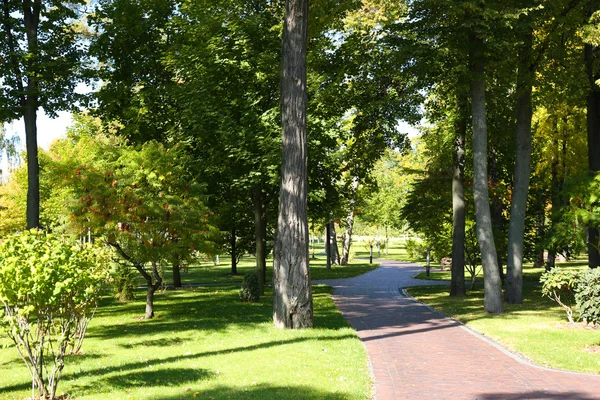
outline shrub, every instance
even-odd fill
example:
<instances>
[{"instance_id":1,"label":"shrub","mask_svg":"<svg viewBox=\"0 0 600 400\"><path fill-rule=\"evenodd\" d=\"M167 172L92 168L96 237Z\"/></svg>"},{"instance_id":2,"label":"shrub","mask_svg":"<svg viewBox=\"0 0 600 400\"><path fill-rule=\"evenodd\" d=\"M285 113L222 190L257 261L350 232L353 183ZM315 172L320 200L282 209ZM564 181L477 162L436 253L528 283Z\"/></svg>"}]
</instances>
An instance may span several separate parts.
<instances>
[{"instance_id":1,"label":"shrub","mask_svg":"<svg viewBox=\"0 0 600 400\"><path fill-rule=\"evenodd\" d=\"M259 282L258 278L256 274L249 275L245 275L243 279L242 286L241 290L239 292L240 300L243 302L258 302L260 295L259 286Z\"/></svg>"},{"instance_id":2,"label":"shrub","mask_svg":"<svg viewBox=\"0 0 600 400\"><path fill-rule=\"evenodd\" d=\"M427 249L425 244L419 241L412 239L407 239L405 243L405 248L410 259L413 260L422 259L426 256Z\"/></svg>"},{"instance_id":3,"label":"shrub","mask_svg":"<svg viewBox=\"0 0 600 400\"><path fill-rule=\"evenodd\" d=\"M574 294L577 289L579 280L579 275L574 271L561 269L557 267L546 272L541 276L540 281L542 284L542 295L549 297L560 305L566 311L569 322L574 324L573 315L573 308L575 301Z\"/></svg>"},{"instance_id":4,"label":"shrub","mask_svg":"<svg viewBox=\"0 0 600 400\"><path fill-rule=\"evenodd\" d=\"M597 325L600 320L600 269L596 268L595 269L589 270L580 275L578 283L575 290L575 296L576 308L584 321Z\"/></svg>"},{"instance_id":5,"label":"shrub","mask_svg":"<svg viewBox=\"0 0 600 400\"><path fill-rule=\"evenodd\" d=\"M99 289L106 278L104 258L100 252L89 245L68 242L62 238L32 230L9 237L0 246L0 300L4 306L2 324L7 334L14 342L18 352L28 368L33 380L32 391L37 388L39 398L54 398L64 364L64 356L69 346L79 347L92 311L96 306Z\"/></svg>"}]
</instances>

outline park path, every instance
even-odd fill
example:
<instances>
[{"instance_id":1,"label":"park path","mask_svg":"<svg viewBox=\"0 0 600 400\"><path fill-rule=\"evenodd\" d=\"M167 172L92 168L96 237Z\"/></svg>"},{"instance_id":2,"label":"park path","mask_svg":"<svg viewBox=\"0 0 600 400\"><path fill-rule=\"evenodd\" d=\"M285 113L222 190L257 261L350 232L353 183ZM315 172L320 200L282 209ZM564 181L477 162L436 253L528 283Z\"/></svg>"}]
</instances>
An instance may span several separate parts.
<instances>
[{"instance_id":1,"label":"park path","mask_svg":"<svg viewBox=\"0 0 600 400\"><path fill-rule=\"evenodd\" d=\"M375 400L408 399L480 399L600 399L600 376L557 371L533 366L465 327L409 297L403 296L401 289L410 286L448 283L442 282L417 280L412 277L423 270L420 266L409 263L384 260L378 260L382 267L363 275L349 279L320 281L334 287L334 299L339 309L357 331L367 350L375 383Z\"/></svg>"}]
</instances>

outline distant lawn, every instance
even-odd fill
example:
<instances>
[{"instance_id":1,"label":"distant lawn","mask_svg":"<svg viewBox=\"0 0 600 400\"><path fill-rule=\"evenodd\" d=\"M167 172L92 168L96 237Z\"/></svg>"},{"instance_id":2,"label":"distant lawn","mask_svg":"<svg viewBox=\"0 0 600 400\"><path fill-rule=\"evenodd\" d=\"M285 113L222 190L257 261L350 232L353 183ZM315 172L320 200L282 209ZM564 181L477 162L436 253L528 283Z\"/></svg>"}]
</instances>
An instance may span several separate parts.
<instances>
[{"instance_id":1,"label":"distant lawn","mask_svg":"<svg viewBox=\"0 0 600 400\"><path fill-rule=\"evenodd\" d=\"M63 379L59 385L59 393L65 392L78 399L255 399L259 400L300 399L370 399L370 381L365 350L355 333L336 309L330 297L330 287L320 285L313 287L314 300L315 330L280 330L272 327L272 293L267 293L258 304L239 303L236 287L208 287L166 292L155 297L156 317L152 320L138 320L144 309L144 291L137 291L137 301L120 303L106 297L91 323L83 348L84 355L67 356ZM23 399L30 396L31 384L26 368L12 347L2 348L10 342L0 336L0 399Z\"/></svg>"},{"instance_id":2,"label":"distant lawn","mask_svg":"<svg viewBox=\"0 0 600 400\"><path fill-rule=\"evenodd\" d=\"M256 261L254 257L250 256L245 256L237 266L238 275L231 275L231 261L230 257L221 257L220 264L216 266L214 262L198 262L189 266L187 273L181 271L182 284L210 284L241 283L245 274L251 274L255 272ZM377 268L380 265L376 263L370 265L363 260L353 260L346 266L332 265L330 270L326 270L326 260L324 256L319 256L309 260L310 266L311 279L315 280L349 278L363 274ZM272 259L267 259L267 273L266 280L268 284L272 281ZM167 285L172 285L172 270L167 268L162 272ZM145 285L145 282L137 272L135 272L137 285Z\"/></svg>"},{"instance_id":3,"label":"distant lawn","mask_svg":"<svg viewBox=\"0 0 600 400\"><path fill-rule=\"evenodd\" d=\"M474 290L468 291L467 298L449 298L449 288L444 286L414 287L409 289L409 293L420 301L429 305L460 321L469 327L500 343L512 351L520 354L539 365L568 370L583 372L600 373L600 353L593 353L600 347L600 330L585 329L581 325L575 328L568 326L565 312L555 303L541 295L540 285L531 280L527 279L524 286L524 304L518 305L504 304L505 314L493 316L483 310L483 289L480 285ZM538 271L534 269L530 276L535 276Z\"/></svg>"}]
</instances>

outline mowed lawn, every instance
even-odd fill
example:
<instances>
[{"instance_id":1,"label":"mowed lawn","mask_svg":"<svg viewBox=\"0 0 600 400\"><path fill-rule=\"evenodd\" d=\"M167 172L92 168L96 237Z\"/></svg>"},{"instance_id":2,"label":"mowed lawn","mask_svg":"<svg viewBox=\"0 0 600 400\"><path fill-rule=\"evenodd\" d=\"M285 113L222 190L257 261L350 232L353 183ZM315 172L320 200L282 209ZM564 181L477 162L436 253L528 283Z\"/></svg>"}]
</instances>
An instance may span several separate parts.
<instances>
[{"instance_id":1,"label":"mowed lawn","mask_svg":"<svg viewBox=\"0 0 600 400\"><path fill-rule=\"evenodd\" d=\"M206 284L241 283L244 275L254 273L256 266L255 258L251 256L244 256L238 265L237 270L237 275L231 275L231 261L230 257L221 257L219 266L212 261L195 262L188 267L187 272L181 271L181 276L182 284ZM370 264L364 260L353 260L346 266L332 265L330 269L326 269L326 260L324 256L320 255L315 258L310 259L310 272L312 280L336 279L352 277L363 274L377 268L380 265L376 263ZM168 268L163 271L164 280L167 285L172 285L172 270ZM266 281L268 285L272 280L272 259L268 259ZM145 282L140 275L136 272L136 283L140 285L145 285Z\"/></svg>"},{"instance_id":2,"label":"mowed lawn","mask_svg":"<svg viewBox=\"0 0 600 400\"><path fill-rule=\"evenodd\" d=\"M320 285L313 287L315 328L304 330L278 330L272 325L272 293L267 293L258 304L240 303L236 287L204 287L165 292L155 297L156 317L151 320L140 320L144 310L144 290L136 291L137 300L126 303L118 303L111 297L105 297L90 325L81 355L68 356L58 393L65 392L78 399L262 399L367 399L370 395L370 381L365 350L355 333L336 309L330 297L330 287ZM0 399L24 399L31 394L31 383L27 370L5 336L0 341L4 348L0 349Z\"/></svg>"}]
</instances>

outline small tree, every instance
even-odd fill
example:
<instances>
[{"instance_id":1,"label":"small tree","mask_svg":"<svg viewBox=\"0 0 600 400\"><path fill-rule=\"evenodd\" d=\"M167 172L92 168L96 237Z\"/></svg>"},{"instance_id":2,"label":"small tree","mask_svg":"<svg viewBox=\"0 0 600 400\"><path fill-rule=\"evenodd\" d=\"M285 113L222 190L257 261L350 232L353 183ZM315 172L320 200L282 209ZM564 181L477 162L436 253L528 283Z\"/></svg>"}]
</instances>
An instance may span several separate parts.
<instances>
[{"instance_id":1,"label":"small tree","mask_svg":"<svg viewBox=\"0 0 600 400\"><path fill-rule=\"evenodd\" d=\"M103 148L111 145L88 137L81 137L76 147L82 148L86 146L97 147L86 151L100 155L89 160L91 164L71 164L71 181L78 199L72 206L74 225L85 232L89 228L115 250L119 258L127 262L139 272L147 283L146 319L154 317L153 297L163 283L162 264L174 265L191 258L196 251L210 252L214 246L212 240L215 230L208 222L211 213L203 203L202 188L184 168L191 162L179 147L168 148L154 141L148 142L138 150L121 144L113 149L112 162L104 157L111 152Z\"/></svg>"},{"instance_id":2,"label":"small tree","mask_svg":"<svg viewBox=\"0 0 600 400\"><path fill-rule=\"evenodd\" d=\"M36 388L40 398L54 398L64 365L64 356L69 346L80 347L92 312L96 308L99 289L106 278L106 264L101 253L89 245L84 245L56 236L32 230L8 237L0 246L0 300L4 306L2 324L7 334L13 341L19 354L25 363L32 377L33 383L32 391Z\"/></svg>"}]
</instances>

